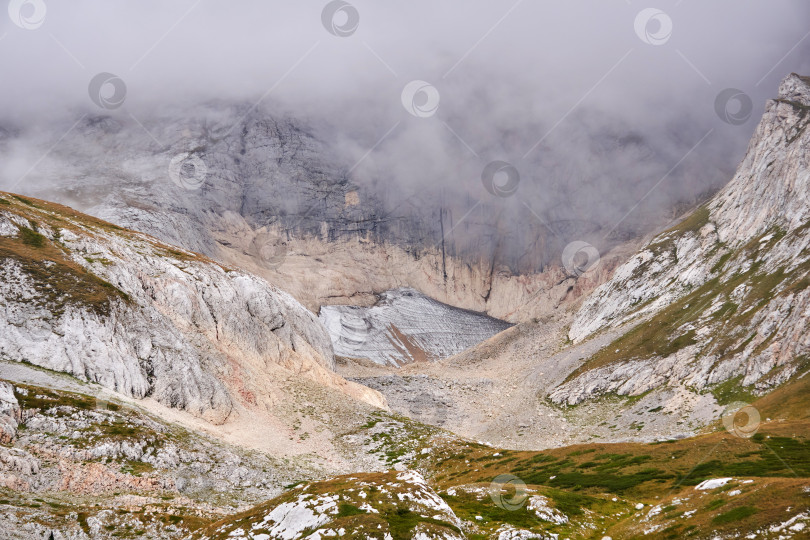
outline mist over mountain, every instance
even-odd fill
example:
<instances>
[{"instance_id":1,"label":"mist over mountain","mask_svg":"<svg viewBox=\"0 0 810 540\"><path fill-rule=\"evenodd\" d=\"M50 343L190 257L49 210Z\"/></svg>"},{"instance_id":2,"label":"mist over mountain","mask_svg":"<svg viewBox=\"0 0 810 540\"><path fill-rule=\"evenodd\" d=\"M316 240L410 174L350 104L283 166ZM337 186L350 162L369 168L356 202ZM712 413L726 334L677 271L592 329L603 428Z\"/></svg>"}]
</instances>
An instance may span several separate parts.
<instances>
[{"instance_id":1,"label":"mist over mountain","mask_svg":"<svg viewBox=\"0 0 810 540\"><path fill-rule=\"evenodd\" d=\"M342 198L347 190L359 189L362 221L376 221L382 239L419 249L441 246L450 254L496 261L518 272L534 272L559 259L565 244L583 239L604 253L618 241L651 231L720 187L731 176L766 97L771 96L782 73L805 69L809 41L805 39L806 4L788 1L739 8L737 2L663 6L670 29L653 16L638 30L639 6L499 4L488 2L439 7L423 1L401 6L356 3L351 20L340 10L331 22L352 25L346 36L329 33L320 2L282 3L245 2L236 7L205 2L114 8L87 0L70 9L49 3L46 20L33 32L3 20L0 56L11 84L0 89L3 135L0 187L47 194L43 189L69 190L76 152L84 125L116 125L128 136L93 143L105 147L106 171L93 171L97 183L115 191L124 175L131 181L169 181L168 166L176 154L196 150L210 171L218 160L205 154L217 140L236 141L268 118L293 125L313 141L311 158L322 161L320 191ZM278 197L278 215L296 216L283 227L311 234L336 218L308 198ZM250 189L289 194L287 178L248 179L238 163L227 163L223 172L253 187L241 190L246 201L254 197ZM515 189L489 191L482 178L487 165L497 159L515 167ZM147 176L127 165L138 152L164 169ZM716 110L718 97L727 88L740 88L744 100L723 102L724 120ZM200 191L216 192L222 175L210 174ZM122 81L120 91L107 79L91 84L100 72ZM334 228L339 235L348 227L342 217ZM99 96L108 91L118 102L103 102ZM211 209L209 193L198 211ZM192 130L185 147L178 134ZM92 210L82 202L90 193L70 203Z\"/></svg>"}]
</instances>

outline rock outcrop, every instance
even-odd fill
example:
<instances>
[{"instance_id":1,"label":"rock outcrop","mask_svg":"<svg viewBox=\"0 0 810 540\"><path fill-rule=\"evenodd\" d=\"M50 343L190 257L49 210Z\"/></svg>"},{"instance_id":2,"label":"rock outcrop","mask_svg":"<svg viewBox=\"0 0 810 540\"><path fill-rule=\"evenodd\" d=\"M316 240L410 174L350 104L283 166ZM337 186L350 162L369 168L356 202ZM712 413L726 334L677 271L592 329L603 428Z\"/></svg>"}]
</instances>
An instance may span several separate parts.
<instances>
[{"instance_id":1,"label":"rock outcrop","mask_svg":"<svg viewBox=\"0 0 810 540\"><path fill-rule=\"evenodd\" d=\"M226 268L194 253L164 244L142 234L130 232L59 206L2 193L0 205L0 356L71 374L136 398L149 396L170 407L180 408L215 423L225 422L236 402L252 406L260 403L277 370L299 374L380 406L383 402L377 393L342 379L333 373L334 359L329 336L316 317L287 294L248 273Z\"/></svg>"},{"instance_id":2,"label":"rock outcrop","mask_svg":"<svg viewBox=\"0 0 810 540\"><path fill-rule=\"evenodd\" d=\"M616 271L612 279L597 289L583 304L570 328L569 338L577 343L602 330L631 322L639 325L601 351L550 396L553 401L572 404L605 392L636 396L662 385L684 385L699 390L732 380L754 393L763 393L806 369L810 345L810 276L810 130L810 79L792 74L782 82L777 99L769 101L744 158L731 182L704 206L675 227L658 236Z\"/></svg>"},{"instance_id":3,"label":"rock outcrop","mask_svg":"<svg viewBox=\"0 0 810 540\"><path fill-rule=\"evenodd\" d=\"M8 383L0 381L0 444L9 444L15 439L18 427L18 423L21 419L21 409L15 396L13 386Z\"/></svg>"},{"instance_id":4,"label":"rock outcrop","mask_svg":"<svg viewBox=\"0 0 810 540\"><path fill-rule=\"evenodd\" d=\"M451 508L428 484L420 473L412 470L406 471L355 475L307 485L252 509L234 518L228 518L192 536L200 540L224 537L247 540L339 537L349 533L352 537L387 538L401 537L404 532L408 537L429 540L462 540L466 537L459 531L460 521Z\"/></svg>"}]
</instances>

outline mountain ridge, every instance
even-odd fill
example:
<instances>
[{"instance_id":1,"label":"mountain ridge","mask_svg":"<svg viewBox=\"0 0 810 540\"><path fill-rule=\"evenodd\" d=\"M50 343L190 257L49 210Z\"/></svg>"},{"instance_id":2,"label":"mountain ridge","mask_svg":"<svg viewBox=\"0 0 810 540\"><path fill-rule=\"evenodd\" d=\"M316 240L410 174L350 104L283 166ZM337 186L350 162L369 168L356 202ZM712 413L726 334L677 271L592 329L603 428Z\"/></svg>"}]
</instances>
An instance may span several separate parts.
<instances>
[{"instance_id":1,"label":"mountain ridge","mask_svg":"<svg viewBox=\"0 0 810 540\"><path fill-rule=\"evenodd\" d=\"M256 370L289 370L378 406L385 406L378 394L334 375L334 360L330 338L314 316L288 295L250 274L221 266L204 257L50 203L0 193L0 245L2 249L4 313L0 335L0 353L6 357L77 375L136 398L151 396L166 405L183 409L217 424L227 420L236 402L253 407L265 392L250 386L271 383L272 379Z\"/></svg>"},{"instance_id":2,"label":"mountain ridge","mask_svg":"<svg viewBox=\"0 0 810 540\"><path fill-rule=\"evenodd\" d=\"M700 390L739 377L741 385L760 393L779 385L799 371L810 348L804 329L807 325L810 230L810 173L806 154L810 139L806 128L810 120L810 83L793 73L781 83L778 98L770 101L734 178L709 202L676 227L660 235L616 271L612 279L597 289L583 304L572 322L569 337L577 343L603 329L641 320L624 341L612 344L617 353L604 352L553 394L554 401L576 403L595 393L614 391L635 396L665 382L681 380ZM638 349L638 339L655 344Z\"/></svg>"}]
</instances>

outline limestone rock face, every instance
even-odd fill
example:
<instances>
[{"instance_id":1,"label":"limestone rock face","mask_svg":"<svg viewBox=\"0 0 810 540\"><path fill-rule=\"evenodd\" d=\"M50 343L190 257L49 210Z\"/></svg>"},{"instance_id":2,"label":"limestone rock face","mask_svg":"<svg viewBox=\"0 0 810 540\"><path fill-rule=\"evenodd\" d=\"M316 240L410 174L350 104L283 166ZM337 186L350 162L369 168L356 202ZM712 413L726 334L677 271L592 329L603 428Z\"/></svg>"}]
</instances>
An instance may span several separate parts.
<instances>
[{"instance_id":1,"label":"limestone rock face","mask_svg":"<svg viewBox=\"0 0 810 540\"><path fill-rule=\"evenodd\" d=\"M810 159L810 79L792 74L781 83L778 98L770 101L749 145L748 151L731 182L704 206L679 225L653 239L584 302L570 328L569 339L579 343L600 330L653 317L648 324L668 329L650 354L620 350L620 342L616 342L615 358L607 364L586 371L554 391L550 397L557 402L575 403L605 392L638 395L664 384L684 384L699 389L733 379L757 393L786 381L799 370L810 349L810 291L807 287L810 264Z\"/></svg>"},{"instance_id":2,"label":"limestone rock face","mask_svg":"<svg viewBox=\"0 0 810 540\"><path fill-rule=\"evenodd\" d=\"M333 373L334 360L330 338L315 316L288 295L254 275L226 268L198 255L113 226L57 205L1 194L0 217L0 356L71 374L137 398L149 396L166 405L182 409L215 423L225 422L236 403L255 403L275 370L298 374L382 405L375 392L348 383Z\"/></svg>"},{"instance_id":3,"label":"limestone rock face","mask_svg":"<svg viewBox=\"0 0 810 540\"><path fill-rule=\"evenodd\" d=\"M0 381L0 444L8 444L12 442L16 436L18 423L21 419L21 409L17 400L14 394L14 388L11 384Z\"/></svg>"},{"instance_id":4,"label":"limestone rock face","mask_svg":"<svg viewBox=\"0 0 810 540\"><path fill-rule=\"evenodd\" d=\"M12 149L21 146L49 151L47 159L31 173L31 181L16 188L30 195L62 203L115 224L149 234L161 240L256 273L292 295L312 311L329 304L371 305L373 295L402 286L411 286L440 301L514 322L531 318L566 294L567 284L561 287L561 255L567 243L582 239L597 244L603 254L649 227L649 214L630 225L642 212L634 213L608 241L600 227L615 225L618 216L593 214L610 206L602 201L594 208L561 208L549 203L547 192L533 193L538 202L529 206L523 197L500 198L486 191L476 172L452 183L446 196L393 183L384 169L373 180L357 178L351 172L355 158L340 153L341 144L329 130L246 103L220 102L139 116L137 122L127 114L91 115L52 127L45 136L25 132L0 149L0 156L14 162ZM621 129L593 136L600 144L587 146L599 154L598 159L618 168L617 152L650 165L656 153ZM577 190L597 194L611 175L604 172ZM552 177L571 175L569 160L562 159ZM50 134L65 134L57 146Z\"/></svg>"}]
</instances>

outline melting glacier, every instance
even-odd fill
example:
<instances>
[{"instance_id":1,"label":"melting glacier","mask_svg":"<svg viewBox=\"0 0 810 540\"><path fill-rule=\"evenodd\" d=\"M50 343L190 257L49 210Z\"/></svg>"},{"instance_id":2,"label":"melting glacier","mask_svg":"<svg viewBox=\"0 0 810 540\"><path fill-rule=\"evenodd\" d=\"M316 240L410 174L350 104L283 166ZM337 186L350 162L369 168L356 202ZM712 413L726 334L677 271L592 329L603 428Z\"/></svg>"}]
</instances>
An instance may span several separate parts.
<instances>
[{"instance_id":1,"label":"melting glacier","mask_svg":"<svg viewBox=\"0 0 810 540\"><path fill-rule=\"evenodd\" d=\"M364 358L383 365L401 366L409 363L442 359L458 353L512 326L510 323L479 313L454 307L435 300L411 288L399 288L382 293L376 304L370 307L335 305L321 307L319 317L331 336L335 355L353 358Z\"/></svg>"}]
</instances>

